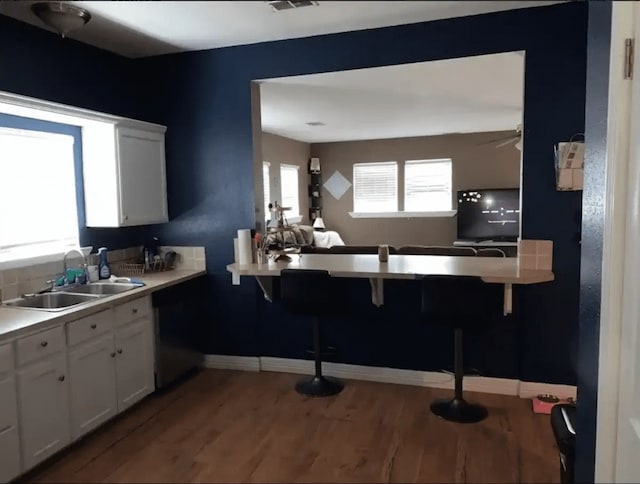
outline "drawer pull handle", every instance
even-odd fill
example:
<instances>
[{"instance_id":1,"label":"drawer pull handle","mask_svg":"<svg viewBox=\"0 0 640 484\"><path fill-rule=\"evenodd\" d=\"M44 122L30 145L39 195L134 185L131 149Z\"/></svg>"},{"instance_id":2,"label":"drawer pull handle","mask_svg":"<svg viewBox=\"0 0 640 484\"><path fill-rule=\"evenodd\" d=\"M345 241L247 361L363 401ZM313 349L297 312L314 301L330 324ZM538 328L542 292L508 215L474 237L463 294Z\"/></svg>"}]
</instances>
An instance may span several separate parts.
<instances>
[{"instance_id":1,"label":"drawer pull handle","mask_svg":"<svg viewBox=\"0 0 640 484\"><path fill-rule=\"evenodd\" d=\"M0 429L0 434L2 434L14 427L10 424Z\"/></svg>"},{"instance_id":2,"label":"drawer pull handle","mask_svg":"<svg viewBox=\"0 0 640 484\"><path fill-rule=\"evenodd\" d=\"M137 314L138 310L137 308L133 308L132 311L133 314Z\"/></svg>"},{"instance_id":3,"label":"drawer pull handle","mask_svg":"<svg viewBox=\"0 0 640 484\"><path fill-rule=\"evenodd\" d=\"M48 343L45 339L45 341L43 341L40 343L41 347L45 347L49 344Z\"/></svg>"},{"instance_id":4,"label":"drawer pull handle","mask_svg":"<svg viewBox=\"0 0 640 484\"><path fill-rule=\"evenodd\" d=\"M97 328L97 324L95 323L91 324L90 327L91 329L95 329Z\"/></svg>"},{"instance_id":5,"label":"drawer pull handle","mask_svg":"<svg viewBox=\"0 0 640 484\"><path fill-rule=\"evenodd\" d=\"M59 381L62 382L65 380L65 376L64 375L60 375L58 378Z\"/></svg>"},{"instance_id":6,"label":"drawer pull handle","mask_svg":"<svg viewBox=\"0 0 640 484\"><path fill-rule=\"evenodd\" d=\"M111 352L110 355L113 359L116 355L116 354L115 352Z\"/></svg>"},{"instance_id":7,"label":"drawer pull handle","mask_svg":"<svg viewBox=\"0 0 640 484\"><path fill-rule=\"evenodd\" d=\"M124 353L123 352L123 350L121 349L117 349L117 353L120 354Z\"/></svg>"}]
</instances>

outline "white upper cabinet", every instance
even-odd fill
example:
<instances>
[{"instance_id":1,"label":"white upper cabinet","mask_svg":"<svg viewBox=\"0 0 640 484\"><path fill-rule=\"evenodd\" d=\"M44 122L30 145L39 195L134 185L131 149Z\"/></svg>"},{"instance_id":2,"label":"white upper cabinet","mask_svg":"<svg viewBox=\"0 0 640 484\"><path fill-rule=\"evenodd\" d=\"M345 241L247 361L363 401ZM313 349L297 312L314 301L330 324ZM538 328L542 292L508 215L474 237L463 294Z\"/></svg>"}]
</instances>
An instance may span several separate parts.
<instances>
[{"instance_id":1,"label":"white upper cabinet","mask_svg":"<svg viewBox=\"0 0 640 484\"><path fill-rule=\"evenodd\" d=\"M164 138L165 128L157 125L129 120L119 124L97 123L83 126L82 136L83 146L83 171L86 225L90 227L116 227L162 223L168 221Z\"/></svg>"}]
</instances>

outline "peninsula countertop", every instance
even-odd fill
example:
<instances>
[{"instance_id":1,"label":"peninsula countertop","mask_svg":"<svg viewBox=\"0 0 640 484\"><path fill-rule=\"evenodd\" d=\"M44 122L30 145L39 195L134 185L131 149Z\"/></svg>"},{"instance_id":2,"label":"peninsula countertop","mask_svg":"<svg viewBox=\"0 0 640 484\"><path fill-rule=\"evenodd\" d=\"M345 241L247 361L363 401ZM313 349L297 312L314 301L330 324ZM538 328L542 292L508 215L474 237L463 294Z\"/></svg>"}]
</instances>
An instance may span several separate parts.
<instances>
[{"instance_id":1,"label":"peninsula countertop","mask_svg":"<svg viewBox=\"0 0 640 484\"><path fill-rule=\"evenodd\" d=\"M390 255L387 263L380 263L376 254L304 254L300 256L293 254L291 262L276 262L272 260L262 264L229 264L226 269L235 276L279 276L281 270L289 268L296 269L305 269L326 270L334 277L342 277L380 279L417 279L431 275L471 276L480 277L484 282L507 284L534 284L553 281L555 276L551 270L542 270L520 269L517 258L446 256L414 255Z\"/></svg>"},{"instance_id":2,"label":"peninsula countertop","mask_svg":"<svg viewBox=\"0 0 640 484\"><path fill-rule=\"evenodd\" d=\"M29 333L42 330L54 325L71 321L93 314L164 288L190 280L205 274L205 270L184 270L179 269L163 272L146 274L141 276L135 276L143 281L145 285L123 293L103 297L96 300L60 311L50 312L43 310L9 307L0 305L0 341L6 340Z\"/></svg>"}]
</instances>

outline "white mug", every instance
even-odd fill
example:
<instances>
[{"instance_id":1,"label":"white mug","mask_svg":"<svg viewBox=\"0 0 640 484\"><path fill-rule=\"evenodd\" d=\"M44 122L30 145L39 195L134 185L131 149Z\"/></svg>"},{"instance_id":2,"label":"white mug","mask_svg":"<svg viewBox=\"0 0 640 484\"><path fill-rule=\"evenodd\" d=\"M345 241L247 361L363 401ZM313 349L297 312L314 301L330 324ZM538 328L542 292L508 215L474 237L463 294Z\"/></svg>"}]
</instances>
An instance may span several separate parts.
<instances>
[{"instance_id":1,"label":"white mug","mask_svg":"<svg viewBox=\"0 0 640 484\"><path fill-rule=\"evenodd\" d=\"M385 244L381 245L379 245L378 249L378 253L379 261L382 262L388 262L389 254L389 246Z\"/></svg>"}]
</instances>

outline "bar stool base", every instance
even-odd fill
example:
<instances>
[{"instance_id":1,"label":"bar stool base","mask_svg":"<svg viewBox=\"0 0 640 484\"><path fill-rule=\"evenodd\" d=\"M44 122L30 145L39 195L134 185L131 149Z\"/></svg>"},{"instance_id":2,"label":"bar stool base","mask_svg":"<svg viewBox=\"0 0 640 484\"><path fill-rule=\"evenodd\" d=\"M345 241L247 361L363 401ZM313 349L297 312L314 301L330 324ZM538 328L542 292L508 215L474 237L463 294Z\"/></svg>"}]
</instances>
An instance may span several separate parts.
<instances>
[{"instance_id":1,"label":"bar stool base","mask_svg":"<svg viewBox=\"0 0 640 484\"><path fill-rule=\"evenodd\" d=\"M343 384L336 380L322 376L316 376L309 380L301 381L296 384L295 388L298 393L305 396L314 397L323 397L335 395L339 393L343 390Z\"/></svg>"},{"instance_id":2,"label":"bar stool base","mask_svg":"<svg viewBox=\"0 0 640 484\"><path fill-rule=\"evenodd\" d=\"M430 406L432 413L448 421L460 423L475 423L483 420L488 416L488 412L486 408L480 405L472 404L467 402L463 399L455 398L451 400L436 400Z\"/></svg>"}]
</instances>

